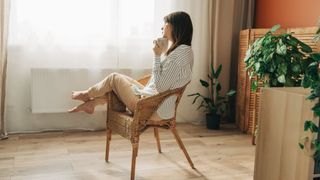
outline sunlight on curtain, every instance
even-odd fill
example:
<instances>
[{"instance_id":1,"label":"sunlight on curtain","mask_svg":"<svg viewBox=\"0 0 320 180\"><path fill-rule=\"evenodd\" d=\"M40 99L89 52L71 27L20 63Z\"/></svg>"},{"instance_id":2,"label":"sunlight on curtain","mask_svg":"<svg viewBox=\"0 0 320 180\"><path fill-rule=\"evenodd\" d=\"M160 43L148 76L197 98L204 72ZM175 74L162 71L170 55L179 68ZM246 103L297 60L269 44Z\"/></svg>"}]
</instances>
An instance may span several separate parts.
<instances>
[{"instance_id":1,"label":"sunlight on curtain","mask_svg":"<svg viewBox=\"0 0 320 180\"><path fill-rule=\"evenodd\" d=\"M155 36L153 23L154 19L154 0L44 0L12 0L9 47L11 48L10 54L15 57L10 59L10 61L18 61L20 65L35 67L84 68L151 68L152 62L152 40ZM136 10L144 6L143 11Z\"/></svg>"},{"instance_id":2,"label":"sunlight on curtain","mask_svg":"<svg viewBox=\"0 0 320 180\"><path fill-rule=\"evenodd\" d=\"M153 39L161 35L160 29L163 24L163 17L171 12L183 10L190 14L194 27L194 33L192 45L195 58L192 81L186 90L185 95L202 90L198 83L200 78L205 78L207 73L208 45L208 0L82 0L11 0L11 4L8 47L8 59L6 115L9 132L15 132L36 131L50 129L73 129L77 128L100 129L105 127L105 114L99 113L89 116L80 113L76 114L56 113L35 114L31 113L31 68L85 68L92 69L94 73L96 68L107 69L128 68L132 69L151 68L153 60ZM203 114L192 106L192 99L185 97L181 99L178 114L178 121L201 121ZM67 88L63 86L57 86L55 91L60 92ZM47 94L58 99L63 97L54 94ZM87 81L80 78L76 81ZM139 72L133 69L133 73Z\"/></svg>"}]
</instances>

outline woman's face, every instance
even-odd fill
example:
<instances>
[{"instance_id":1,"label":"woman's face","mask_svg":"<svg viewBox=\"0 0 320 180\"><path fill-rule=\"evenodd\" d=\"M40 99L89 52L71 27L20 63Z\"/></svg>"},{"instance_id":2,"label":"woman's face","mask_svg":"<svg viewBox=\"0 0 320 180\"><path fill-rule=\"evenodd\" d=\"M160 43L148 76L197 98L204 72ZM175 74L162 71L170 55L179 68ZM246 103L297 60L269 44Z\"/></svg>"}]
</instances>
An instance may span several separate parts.
<instances>
[{"instance_id":1,"label":"woman's face","mask_svg":"<svg viewBox=\"0 0 320 180\"><path fill-rule=\"evenodd\" d=\"M163 27L161 28L163 37L168 39L168 40L172 42L173 41L172 34L172 25L168 23L165 23Z\"/></svg>"}]
</instances>

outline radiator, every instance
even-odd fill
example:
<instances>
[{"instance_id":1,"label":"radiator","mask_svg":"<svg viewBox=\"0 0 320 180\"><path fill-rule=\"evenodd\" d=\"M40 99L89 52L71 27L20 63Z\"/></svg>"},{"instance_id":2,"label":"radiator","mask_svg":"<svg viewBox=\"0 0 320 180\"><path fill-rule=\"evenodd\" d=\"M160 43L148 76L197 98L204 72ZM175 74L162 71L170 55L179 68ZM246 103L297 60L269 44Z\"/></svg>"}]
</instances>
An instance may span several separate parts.
<instances>
[{"instance_id":1,"label":"radiator","mask_svg":"<svg viewBox=\"0 0 320 180\"><path fill-rule=\"evenodd\" d=\"M31 71L31 93L32 113L58 113L67 112L67 110L81 103L81 101L73 100L71 98L71 92L75 90L84 90L101 80L109 74L113 72L116 72L124 74L136 79L150 73L152 71L149 69L84 69L66 69L32 68ZM99 107L95 110L105 110L105 107Z\"/></svg>"}]
</instances>

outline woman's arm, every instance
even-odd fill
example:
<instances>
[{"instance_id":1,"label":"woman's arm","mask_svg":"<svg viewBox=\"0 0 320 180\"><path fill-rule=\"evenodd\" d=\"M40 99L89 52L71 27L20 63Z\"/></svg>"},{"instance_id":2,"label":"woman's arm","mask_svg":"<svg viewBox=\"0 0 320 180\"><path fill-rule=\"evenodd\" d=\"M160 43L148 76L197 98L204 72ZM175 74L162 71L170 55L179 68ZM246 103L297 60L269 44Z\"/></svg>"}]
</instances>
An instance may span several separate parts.
<instances>
[{"instance_id":1,"label":"woman's arm","mask_svg":"<svg viewBox=\"0 0 320 180\"><path fill-rule=\"evenodd\" d=\"M153 70L152 70L154 78L156 89L158 92L162 92L168 90L173 83L175 82L178 77L179 73L179 68L177 64L174 62L177 62L178 58L175 58L167 59L165 63L164 62L161 68L161 58L158 56L157 55L154 59L153 68Z\"/></svg>"}]
</instances>

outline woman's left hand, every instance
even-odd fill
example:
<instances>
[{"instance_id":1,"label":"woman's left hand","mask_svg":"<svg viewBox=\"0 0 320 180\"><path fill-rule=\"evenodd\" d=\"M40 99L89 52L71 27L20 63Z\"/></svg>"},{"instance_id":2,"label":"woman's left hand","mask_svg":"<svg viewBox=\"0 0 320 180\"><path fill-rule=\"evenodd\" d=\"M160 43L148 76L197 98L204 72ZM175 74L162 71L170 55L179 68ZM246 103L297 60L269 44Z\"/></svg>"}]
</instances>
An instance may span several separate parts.
<instances>
[{"instance_id":1,"label":"woman's left hand","mask_svg":"<svg viewBox=\"0 0 320 180\"><path fill-rule=\"evenodd\" d=\"M161 56L162 51L159 45L158 45L156 40L153 41L154 45L153 49L155 56Z\"/></svg>"}]
</instances>

